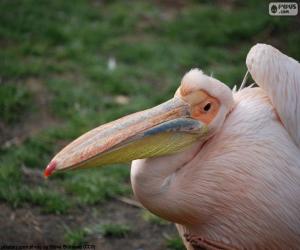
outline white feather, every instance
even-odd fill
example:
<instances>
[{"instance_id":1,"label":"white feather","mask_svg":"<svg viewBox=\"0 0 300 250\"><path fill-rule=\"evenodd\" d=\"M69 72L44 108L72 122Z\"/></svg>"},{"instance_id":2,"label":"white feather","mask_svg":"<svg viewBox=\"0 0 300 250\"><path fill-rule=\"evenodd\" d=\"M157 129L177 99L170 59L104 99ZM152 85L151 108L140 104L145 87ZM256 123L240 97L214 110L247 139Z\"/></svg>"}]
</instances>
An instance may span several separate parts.
<instances>
[{"instance_id":1,"label":"white feather","mask_svg":"<svg viewBox=\"0 0 300 250\"><path fill-rule=\"evenodd\" d=\"M248 54L246 62L248 68L253 78L260 87L264 89L267 93L283 124L299 148L300 146L300 64L294 59L283 54L272 46L263 44L257 44L252 48Z\"/></svg>"}]
</instances>

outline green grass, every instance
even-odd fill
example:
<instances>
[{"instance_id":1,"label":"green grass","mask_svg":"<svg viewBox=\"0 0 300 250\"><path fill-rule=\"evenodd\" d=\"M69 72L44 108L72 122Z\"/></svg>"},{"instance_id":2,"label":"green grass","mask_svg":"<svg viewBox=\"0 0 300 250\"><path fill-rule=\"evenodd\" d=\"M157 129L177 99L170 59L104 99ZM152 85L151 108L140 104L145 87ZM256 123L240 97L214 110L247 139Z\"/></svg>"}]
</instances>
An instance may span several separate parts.
<instances>
[{"instance_id":1,"label":"green grass","mask_svg":"<svg viewBox=\"0 0 300 250\"><path fill-rule=\"evenodd\" d=\"M81 245L85 243L85 239L88 234L86 230L85 229L81 229L73 230L68 229L64 236L64 241L67 245L71 245L76 246Z\"/></svg>"},{"instance_id":2,"label":"green grass","mask_svg":"<svg viewBox=\"0 0 300 250\"><path fill-rule=\"evenodd\" d=\"M32 96L28 89L24 85L9 83L11 84L0 84L0 120L8 124L19 122L24 115L24 113L28 113L32 104Z\"/></svg>"},{"instance_id":3,"label":"green grass","mask_svg":"<svg viewBox=\"0 0 300 250\"><path fill-rule=\"evenodd\" d=\"M96 1L74 0L76 1L2 0L0 6L0 126L5 125L9 130L18 127L26 139L19 144L6 148L0 148L0 200L16 207L32 204L40 208L42 213L64 214L75 206L93 205L130 192L129 169L125 166L117 166L91 170L60 174L52 177L46 182L42 180L36 183L25 177L21 170L22 166L42 171L53 155L69 142L93 127L133 112L153 106L172 97L178 86L182 75L192 67L200 67L208 74L212 74L230 86L240 83L246 70L245 63L246 54L255 43L262 42L273 44L295 58L300 60L298 21L294 18L269 17L267 4L262 1L235 1L225 9L215 1L188 1L181 10L146 1L134 1L130 3L119 1L109 1L98 6ZM38 115L37 111L58 121L53 127L47 127L36 133L29 134L22 129L31 113ZM33 91L27 83L32 79L41 86L42 92ZM161 220L144 213L143 218L151 223L161 224ZM125 95L129 101L125 106L115 101L118 95ZM107 66L109 58L115 58L117 66L113 72ZM38 128L43 117L37 117L34 125ZM80 231L69 237L80 238ZM41 106L38 99L45 100L45 104Z\"/></svg>"},{"instance_id":4,"label":"green grass","mask_svg":"<svg viewBox=\"0 0 300 250\"><path fill-rule=\"evenodd\" d=\"M102 225L97 224L92 226L73 230L67 227L65 229L64 241L66 244L73 245L77 245L84 244L89 236L94 234L99 235L99 234L105 237L110 238L123 238L127 236L132 232L132 228L128 225L126 224L122 224L109 223L105 224L100 224Z\"/></svg>"},{"instance_id":5,"label":"green grass","mask_svg":"<svg viewBox=\"0 0 300 250\"><path fill-rule=\"evenodd\" d=\"M174 236L166 238L166 245L167 249L174 250L184 250L186 249L180 237L178 236Z\"/></svg>"},{"instance_id":6,"label":"green grass","mask_svg":"<svg viewBox=\"0 0 300 250\"><path fill-rule=\"evenodd\" d=\"M100 232L101 232L103 236L108 237L118 238L122 238L129 234L132 230L130 226L125 224L114 224L110 223L112 224L105 224L101 225L101 227Z\"/></svg>"},{"instance_id":7,"label":"green grass","mask_svg":"<svg viewBox=\"0 0 300 250\"><path fill-rule=\"evenodd\" d=\"M42 212L46 213L61 214L65 214L72 206L71 200L67 199L64 194L60 193L55 190L48 189L44 183L44 185L36 186L29 185L23 181L21 170L15 165L15 161L6 158L7 165L5 164L1 164L0 171L0 201L6 202L13 207L19 207L26 203L29 203L35 206L40 207Z\"/></svg>"},{"instance_id":8,"label":"green grass","mask_svg":"<svg viewBox=\"0 0 300 250\"><path fill-rule=\"evenodd\" d=\"M62 214L66 214L71 206L70 201L66 200L64 196L57 192L53 192L46 189L38 188L36 189L31 190L27 193L29 194L28 198L28 202L33 203L31 204L37 205L42 207L42 211L46 213Z\"/></svg>"},{"instance_id":9,"label":"green grass","mask_svg":"<svg viewBox=\"0 0 300 250\"><path fill-rule=\"evenodd\" d=\"M66 200L64 195L60 193L51 191L45 188L37 187L39 188L33 188L23 187L20 185L11 185L6 182L2 182L0 186L0 200L4 201L14 207L19 207L25 203L29 203L35 206L40 206L42 213L61 214L66 214L69 210L72 205L69 200ZM4 187L5 184L8 187Z\"/></svg>"},{"instance_id":10,"label":"green grass","mask_svg":"<svg viewBox=\"0 0 300 250\"><path fill-rule=\"evenodd\" d=\"M128 171L127 166L115 166L110 168L96 169L90 170L86 172L81 172L77 174L71 178L66 179L64 183L65 190L73 196L77 200L79 204L84 205L93 205L104 201L110 198L115 197L120 195L124 195L129 193L129 189L125 182L128 178Z\"/></svg>"}]
</instances>

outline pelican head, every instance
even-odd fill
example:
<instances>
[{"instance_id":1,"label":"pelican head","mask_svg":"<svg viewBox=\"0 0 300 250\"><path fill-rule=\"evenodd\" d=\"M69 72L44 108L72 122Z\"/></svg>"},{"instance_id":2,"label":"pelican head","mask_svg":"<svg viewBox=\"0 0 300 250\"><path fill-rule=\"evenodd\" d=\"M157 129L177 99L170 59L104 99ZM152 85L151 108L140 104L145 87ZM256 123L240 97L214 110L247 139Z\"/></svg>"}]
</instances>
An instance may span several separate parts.
<instances>
[{"instance_id":1,"label":"pelican head","mask_svg":"<svg viewBox=\"0 0 300 250\"><path fill-rule=\"evenodd\" d=\"M45 176L48 176L55 172L70 169L93 167L117 163L129 162L136 159L140 159L156 157L178 153L186 148L190 145L200 140L204 142L214 135L224 122L226 116L232 108L234 103L232 92L226 85L215 79L204 74L199 69L194 69L185 74L178 89L172 99L150 109L132 114L98 127L84 134L68 145L54 157L45 170Z\"/></svg>"}]
</instances>

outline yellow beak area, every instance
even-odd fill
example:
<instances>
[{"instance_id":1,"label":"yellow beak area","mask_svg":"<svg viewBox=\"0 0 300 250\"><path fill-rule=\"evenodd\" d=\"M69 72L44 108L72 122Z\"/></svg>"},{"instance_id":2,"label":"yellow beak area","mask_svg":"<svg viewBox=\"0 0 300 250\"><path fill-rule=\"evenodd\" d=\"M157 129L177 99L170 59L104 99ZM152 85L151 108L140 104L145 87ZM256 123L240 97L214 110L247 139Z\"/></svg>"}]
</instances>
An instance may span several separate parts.
<instances>
[{"instance_id":1,"label":"yellow beak area","mask_svg":"<svg viewBox=\"0 0 300 250\"><path fill-rule=\"evenodd\" d=\"M208 127L199 121L191 118L190 105L177 97L174 98L156 107L129 115L112 122L105 124L86 133L68 145L54 157L45 170L45 176L49 176L54 172L70 169L94 167L117 163L129 162L133 160L154 157L176 153L201 138L204 140L208 137Z\"/></svg>"}]
</instances>

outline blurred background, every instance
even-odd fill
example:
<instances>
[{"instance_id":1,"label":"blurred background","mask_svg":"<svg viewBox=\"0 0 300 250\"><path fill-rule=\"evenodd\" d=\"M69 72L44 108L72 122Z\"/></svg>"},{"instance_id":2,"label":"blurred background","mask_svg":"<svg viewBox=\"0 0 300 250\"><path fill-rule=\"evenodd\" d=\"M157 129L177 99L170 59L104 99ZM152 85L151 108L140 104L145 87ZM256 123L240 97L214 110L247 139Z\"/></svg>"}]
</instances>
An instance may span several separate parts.
<instances>
[{"instance_id":1,"label":"blurred background","mask_svg":"<svg viewBox=\"0 0 300 250\"><path fill-rule=\"evenodd\" d=\"M129 167L125 165L55 175L46 181L43 177L43 170L54 154L69 142L89 129L129 113L148 108L172 97L184 73L194 67L198 67L232 87L240 84L246 71L245 59L250 47L259 42L271 44L296 59L300 60L300 17L271 17L268 13L268 1L198 1L192 0L156 1L52 0L0 0L0 6L0 233L0 244L78 244L87 243L96 245L97 249L156 249L183 249L174 226L142 209L133 201L129 177Z\"/></svg>"}]
</instances>

